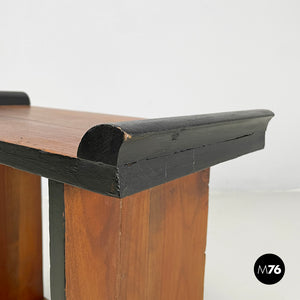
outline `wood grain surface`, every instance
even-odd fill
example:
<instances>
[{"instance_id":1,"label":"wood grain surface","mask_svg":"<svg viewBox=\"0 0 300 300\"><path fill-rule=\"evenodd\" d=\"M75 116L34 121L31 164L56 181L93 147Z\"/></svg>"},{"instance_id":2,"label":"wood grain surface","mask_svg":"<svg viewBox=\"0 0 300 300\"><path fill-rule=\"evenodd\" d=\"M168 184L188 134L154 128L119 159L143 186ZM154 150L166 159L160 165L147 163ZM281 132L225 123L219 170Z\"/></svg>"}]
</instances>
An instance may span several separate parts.
<instances>
[{"instance_id":1,"label":"wood grain surface","mask_svg":"<svg viewBox=\"0 0 300 300\"><path fill-rule=\"evenodd\" d=\"M38 300L43 299L42 268L42 243L41 220L41 190L40 177L2 165L0 165L0 300Z\"/></svg>"},{"instance_id":2,"label":"wood grain surface","mask_svg":"<svg viewBox=\"0 0 300 300\"><path fill-rule=\"evenodd\" d=\"M120 239L120 200L116 198L112 198L104 196L74 187L65 184L65 253L66 299L70 300L83 299L95 300L106 299L117 299L117 290L118 268L120 251L119 247Z\"/></svg>"},{"instance_id":3,"label":"wood grain surface","mask_svg":"<svg viewBox=\"0 0 300 300\"><path fill-rule=\"evenodd\" d=\"M139 300L143 299L154 300L201 300L203 296L203 288L207 221L209 169L178 179L122 199L113 198L77 188L65 184L64 194L65 210L65 258L66 300L84 299L95 300L117 299Z\"/></svg>"},{"instance_id":4,"label":"wood grain surface","mask_svg":"<svg viewBox=\"0 0 300 300\"><path fill-rule=\"evenodd\" d=\"M73 157L77 157L77 150L82 137L88 129L98 124L132 120L137 118L85 112L37 107L7 105L9 106L0 106L0 141L20 145L66 156Z\"/></svg>"}]
</instances>

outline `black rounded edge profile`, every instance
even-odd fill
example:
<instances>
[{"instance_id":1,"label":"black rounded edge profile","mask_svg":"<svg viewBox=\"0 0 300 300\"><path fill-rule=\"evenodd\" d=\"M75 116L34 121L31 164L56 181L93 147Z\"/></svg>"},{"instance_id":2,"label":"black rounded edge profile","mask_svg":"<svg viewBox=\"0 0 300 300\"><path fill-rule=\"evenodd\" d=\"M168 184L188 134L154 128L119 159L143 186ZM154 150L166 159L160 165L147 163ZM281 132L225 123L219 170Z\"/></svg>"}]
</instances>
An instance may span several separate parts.
<instances>
[{"instance_id":1,"label":"black rounded edge profile","mask_svg":"<svg viewBox=\"0 0 300 300\"><path fill-rule=\"evenodd\" d=\"M30 99L28 95L24 92L16 91L0 91L0 105L30 105Z\"/></svg>"},{"instance_id":2,"label":"black rounded edge profile","mask_svg":"<svg viewBox=\"0 0 300 300\"><path fill-rule=\"evenodd\" d=\"M101 168L108 167L115 169L111 184L114 188L114 192L103 190L101 181L93 189L105 194L109 194L121 198L207 168L212 166L264 148L265 144L265 132L268 124L274 113L268 110L250 110L200 115L142 120L137 120L108 124L97 125L88 130L82 138L77 151L77 158L96 165Z\"/></svg>"},{"instance_id":3,"label":"black rounded edge profile","mask_svg":"<svg viewBox=\"0 0 300 300\"><path fill-rule=\"evenodd\" d=\"M91 161L100 162L110 165L117 165L119 151L122 143L130 136L119 127L112 124L104 124L100 125L97 125L91 128L86 132L82 138L78 148L77 155L79 158L86 159Z\"/></svg>"},{"instance_id":4,"label":"black rounded edge profile","mask_svg":"<svg viewBox=\"0 0 300 300\"><path fill-rule=\"evenodd\" d=\"M170 149L176 152L191 148L191 144L196 138L201 139L202 144L212 140L211 138L205 136L208 128L217 128L217 130L212 131L213 137L213 142L218 143L224 141L224 136L227 136L229 130L231 139L239 138L245 135L254 133L254 131L265 131L269 120L275 115L272 111L264 109L259 109L255 110L237 111L220 113L197 115L128 121L109 124L103 124L97 125L89 129L83 136L80 142L77 153L77 157L88 160L116 166L120 163L123 164L130 164L135 161L131 158L137 158L143 155L143 158L150 158L152 150L157 151L156 156L165 155L166 152L162 144L167 143ZM125 153L124 149L121 155L120 150L123 144L129 144L130 141L130 146L125 150L131 150L133 154ZM256 129L251 129L253 132L248 131L251 126ZM253 122L257 122L257 126L253 126ZM220 126L224 125L224 131ZM154 145L156 140L158 144ZM130 157L128 161L125 160ZM118 158L122 155L121 159Z\"/></svg>"}]
</instances>

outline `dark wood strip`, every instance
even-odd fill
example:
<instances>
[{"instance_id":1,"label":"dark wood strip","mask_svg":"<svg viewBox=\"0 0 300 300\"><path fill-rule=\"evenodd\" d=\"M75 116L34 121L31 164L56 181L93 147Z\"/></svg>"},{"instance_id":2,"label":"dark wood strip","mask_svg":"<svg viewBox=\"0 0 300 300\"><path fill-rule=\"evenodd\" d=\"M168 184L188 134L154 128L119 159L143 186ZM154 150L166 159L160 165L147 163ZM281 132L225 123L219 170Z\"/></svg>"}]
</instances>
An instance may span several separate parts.
<instances>
[{"instance_id":1,"label":"dark wood strip","mask_svg":"<svg viewBox=\"0 0 300 300\"><path fill-rule=\"evenodd\" d=\"M65 293L65 216L64 193L64 184L51 180L49 180L49 218L50 240L50 281L51 299L58 300L66 300Z\"/></svg>"}]
</instances>

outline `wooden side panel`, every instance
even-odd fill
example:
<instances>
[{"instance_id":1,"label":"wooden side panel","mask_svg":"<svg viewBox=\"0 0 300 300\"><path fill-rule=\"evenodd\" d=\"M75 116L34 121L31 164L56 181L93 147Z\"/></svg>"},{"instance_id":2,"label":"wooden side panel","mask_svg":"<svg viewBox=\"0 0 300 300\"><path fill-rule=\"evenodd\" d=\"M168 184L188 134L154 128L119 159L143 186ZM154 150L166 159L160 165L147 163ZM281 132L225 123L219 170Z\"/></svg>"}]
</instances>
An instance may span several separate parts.
<instances>
[{"instance_id":1,"label":"wooden side panel","mask_svg":"<svg viewBox=\"0 0 300 300\"><path fill-rule=\"evenodd\" d=\"M148 278L147 274L148 270L149 226L149 215L151 190L147 190L122 199L122 215L121 238L121 248L120 277L119 285L120 285L119 299L147 299L147 284Z\"/></svg>"},{"instance_id":2,"label":"wooden side panel","mask_svg":"<svg viewBox=\"0 0 300 300\"><path fill-rule=\"evenodd\" d=\"M137 300L141 299L158 300L181 300L185 299L194 300L199 300L203 298L203 292L207 223L209 169L170 182L153 188L147 191L123 199L122 210L121 270L121 278L120 299Z\"/></svg>"},{"instance_id":3,"label":"wooden side panel","mask_svg":"<svg viewBox=\"0 0 300 300\"><path fill-rule=\"evenodd\" d=\"M41 184L39 176L31 174L2 165L0 165L0 299L11 300L28 300L43 299L42 268L42 242L41 219Z\"/></svg>"},{"instance_id":4,"label":"wooden side panel","mask_svg":"<svg viewBox=\"0 0 300 300\"><path fill-rule=\"evenodd\" d=\"M84 299L93 300L108 300L117 298L117 274L120 252L119 253L120 235L120 199L114 198L91 192L67 185L65 185L64 193L65 199L65 253L66 299L71 300L80 300Z\"/></svg>"},{"instance_id":5,"label":"wooden side panel","mask_svg":"<svg viewBox=\"0 0 300 300\"><path fill-rule=\"evenodd\" d=\"M164 184L122 199L118 199L98 194L67 185L65 185L65 257L66 279L66 300L82 299L97 300L115 299L124 300L139 300L143 299L152 300L203 300L203 290L208 202L208 187L209 169Z\"/></svg>"},{"instance_id":6,"label":"wooden side panel","mask_svg":"<svg viewBox=\"0 0 300 300\"><path fill-rule=\"evenodd\" d=\"M190 175L166 184L164 188L158 189L154 188L151 194L149 237L149 249L147 299L175 300L188 299L190 300L203 299L203 294L207 224L208 200L208 181L209 171L208 170Z\"/></svg>"}]
</instances>

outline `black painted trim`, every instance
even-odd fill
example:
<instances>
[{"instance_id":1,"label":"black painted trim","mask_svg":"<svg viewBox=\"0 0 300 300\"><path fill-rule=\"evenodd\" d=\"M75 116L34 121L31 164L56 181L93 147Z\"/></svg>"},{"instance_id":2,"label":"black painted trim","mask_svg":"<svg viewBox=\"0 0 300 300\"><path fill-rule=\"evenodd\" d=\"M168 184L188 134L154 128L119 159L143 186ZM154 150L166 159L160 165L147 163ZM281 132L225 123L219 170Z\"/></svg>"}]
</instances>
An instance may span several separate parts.
<instances>
[{"instance_id":1,"label":"black painted trim","mask_svg":"<svg viewBox=\"0 0 300 300\"><path fill-rule=\"evenodd\" d=\"M26 93L22 92L1 91L0 91L0 105L30 105L30 101L29 97Z\"/></svg>"},{"instance_id":2,"label":"black painted trim","mask_svg":"<svg viewBox=\"0 0 300 300\"><path fill-rule=\"evenodd\" d=\"M0 141L0 163L49 178L53 180L69 184L95 192L121 198L166 182L189 174L254 151L264 148L266 126L274 114L270 111L264 110L246 111L182 117L132 121L100 125L91 128L83 137L78 148L78 158L60 155L23 146Z\"/></svg>"},{"instance_id":3,"label":"black painted trim","mask_svg":"<svg viewBox=\"0 0 300 300\"><path fill-rule=\"evenodd\" d=\"M64 196L64 184L49 179L49 219L50 241L50 285L51 299L60 300L66 300L65 291L65 286L66 282L65 277L65 219Z\"/></svg>"},{"instance_id":4,"label":"black painted trim","mask_svg":"<svg viewBox=\"0 0 300 300\"><path fill-rule=\"evenodd\" d=\"M193 149L189 149L167 156L163 156L148 160L142 160L134 164L121 166L119 168L119 175L121 198L134 193L138 190L144 190L152 187L175 179L182 176L193 173L197 171L202 170L217 164L263 148L264 142L264 133L259 133L250 135L227 142L217 144L213 144Z\"/></svg>"},{"instance_id":5,"label":"black painted trim","mask_svg":"<svg viewBox=\"0 0 300 300\"><path fill-rule=\"evenodd\" d=\"M78 158L74 158L51 153L32 148L0 141L0 164L7 165L13 167L35 174L54 180L76 186L96 192L113 196L118 196L118 181L116 177L117 169L115 166L108 165Z\"/></svg>"},{"instance_id":6,"label":"black painted trim","mask_svg":"<svg viewBox=\"0 0 300 300\"><path fill-rule=\"evenodd\" d=\"M133 121L99 125L92 128L84 135L78 149L78 157L84 159L117 167L118 197L124 197L137 192L203 169L227 160L264 148L266 127L269 121L274 115L270 110L250 110L243 111L179 117Z\"/></svg>"}]
</instances>

